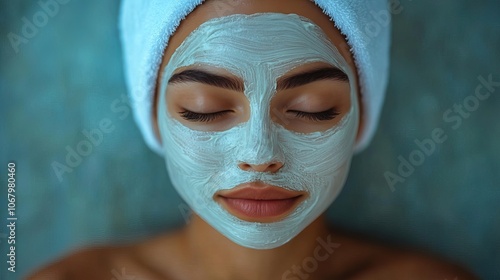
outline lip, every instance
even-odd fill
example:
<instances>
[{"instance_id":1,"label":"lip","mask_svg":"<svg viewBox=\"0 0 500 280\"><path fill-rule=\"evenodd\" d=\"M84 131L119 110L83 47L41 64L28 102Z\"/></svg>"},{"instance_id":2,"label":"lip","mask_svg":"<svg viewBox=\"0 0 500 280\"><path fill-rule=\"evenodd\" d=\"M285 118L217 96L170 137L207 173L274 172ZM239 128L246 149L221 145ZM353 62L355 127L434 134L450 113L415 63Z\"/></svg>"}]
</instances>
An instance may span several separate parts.
<instances>
[{"instance_id":1,"label":"lip","mask_svg":"<svg viewBox=\"0 0 500 280\"><path fill-rule=\"evenodd\" d=\"M306 196L306 192L292 191L279 187L267 184L258 181L239 185L233 189L220 191L214 195L214 199L233 215L245 221L267 223L283 219L304 200Z\"/></svg>"}]
</instances>

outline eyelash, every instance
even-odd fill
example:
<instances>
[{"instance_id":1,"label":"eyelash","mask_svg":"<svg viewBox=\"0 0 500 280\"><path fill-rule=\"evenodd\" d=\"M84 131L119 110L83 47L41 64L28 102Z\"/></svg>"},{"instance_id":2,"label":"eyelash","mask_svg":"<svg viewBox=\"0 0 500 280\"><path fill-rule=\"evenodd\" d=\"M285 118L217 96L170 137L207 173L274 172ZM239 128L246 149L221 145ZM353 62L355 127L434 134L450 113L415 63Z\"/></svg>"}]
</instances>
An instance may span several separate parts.
<instances>
[{"instance_id":1,"label":"eyelash","mask_svg":"<svg viewBox=\"0 0 500 280\"><path fill-rule=\"evenodd\" d=\"M295 113L295 116L298 117L306 118L310 120L319 121L325 121L334 119L334 118L340 114L335 108L332 108L322 112L313 113L291 110L289 111Z\"/></svg>"},{"instance_id":2,"label":"eyelash","mask_svg":"<svg viewBox=\"0 0 500 280\"><path fill-rule=\"evenodd\" d=\"M219 112L205 114L193 112L191 111L186 110L178 113L185 119L189 121L198 122L209 122L214 120L222 116L231 111L228 110Z\"/></svg>"},{"instance_id":3,"label":"eyelash","mask_svg":"<svg viewBox=\"0 0 500 280\"><path fill-rule=\"evenodd\" d=\"M231 111L228 110L219 112L211 113L206 114L193 112L186 110L178 113L182 116L181 117L189 121L196 122L209 122L214 120L222 116ZM339 113L338 111L332 108L325 111L316 113L311 113L299 111L292 110L288 111L294 113L296 117L305 118L310 120L319 121L333 120Z\"/></svg>"}]
</instances>

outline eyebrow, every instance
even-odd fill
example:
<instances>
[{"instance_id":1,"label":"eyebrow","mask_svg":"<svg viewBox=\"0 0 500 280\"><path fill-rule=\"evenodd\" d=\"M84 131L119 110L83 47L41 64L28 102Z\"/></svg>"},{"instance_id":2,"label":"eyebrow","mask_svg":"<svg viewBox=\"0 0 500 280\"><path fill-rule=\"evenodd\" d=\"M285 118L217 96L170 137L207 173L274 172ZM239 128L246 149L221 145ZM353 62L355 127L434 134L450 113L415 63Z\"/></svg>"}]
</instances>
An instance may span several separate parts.
<instances>
[{"instance_id":1,"label":"eyebrow","mask_svg":"<svg viewBox=\"0 0 500 280\"><path fill-rule=\"evenodd\" d=\"M244 85L242 81L228 76L220 75L197 69L189 69L172 75L168 82L170 84L189 82L196 82L213 86L238 91L244 91ZM283 90L297 87L321 80L334 80L348 82L349 80L347 75L339 69L335 67L324 67L300 73L287 77L277 83L277 90Z\"/></svg>"},{"instance_id":2,"label":"eyebrow","mask_svg":"<svg viewBox=\"0 0 500 280\"><path fill-rule=\"evenodd\" d=\"M243 82L237 79L226 76L210 73L203 70L193 69L189 69L175 74L169 79L168 83L171 84L186 82L196 82L200 83L214 86L227 89L238 91L244 91L244 86Z\"/></svg>"},{"instance_id":3,"label":"eyebrow","mask_svg":"<svg viewBox=\"0 0 500 280\"><path fill-rule=\"evenodd\" d=\"M277 90L283 90L297 87L321 80L333 80L345 82L349 82L348 76L344 72L339 69L335 67L323 67L296 74L285 78L277 83Z\"/></svg>"}]
</instances>

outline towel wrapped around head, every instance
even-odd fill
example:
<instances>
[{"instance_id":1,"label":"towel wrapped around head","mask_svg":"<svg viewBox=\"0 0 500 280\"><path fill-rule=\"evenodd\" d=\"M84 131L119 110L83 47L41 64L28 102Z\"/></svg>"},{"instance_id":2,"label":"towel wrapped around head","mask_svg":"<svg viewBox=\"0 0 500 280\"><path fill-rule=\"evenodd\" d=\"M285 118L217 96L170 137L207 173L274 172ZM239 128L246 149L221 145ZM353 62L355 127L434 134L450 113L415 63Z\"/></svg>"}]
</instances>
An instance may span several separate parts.
<instances>
[{"instance_id":1,"label":"towel wrapped around head","mask_svg":"<svg viewBox=\"0 0 500 280\"><path fill-rule=\"evenodd\" d=\"M153 107L157 79L164 52L170 38L182 20L204 1L202 0L123 0L121 5L119 25L124 58L125 75L135 119L149 147L156 152L163 156L161 145L155 135L151 114ZM387 0L354 1L350 0L314 0L315 4L322 9L346 38L354 58L358 73L361 93L361 102L363 114L364 127L355 146L356 153L363 150L369 143L375 132L384 99L388 77L390 34L390 12Z\"/></svg>"}]
</instances>

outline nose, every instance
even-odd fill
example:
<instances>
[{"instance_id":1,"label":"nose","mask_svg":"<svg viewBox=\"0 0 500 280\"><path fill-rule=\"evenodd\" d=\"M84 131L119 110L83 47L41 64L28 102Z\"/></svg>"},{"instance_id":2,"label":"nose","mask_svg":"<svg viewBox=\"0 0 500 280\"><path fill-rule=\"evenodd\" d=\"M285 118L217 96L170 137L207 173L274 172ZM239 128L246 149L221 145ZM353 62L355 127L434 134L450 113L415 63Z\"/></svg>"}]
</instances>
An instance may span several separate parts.
<instances>
[{"instance_id":1,"label":"nose","mask_svg":"<svg viewBox=\"0 0 500 280\"><path fill-rule=\"evenodd\" d=\"M284 164L280 162L276 162L261 164L250 164L243 162L242 162L238 164L239 168L245 171L267 172L274 173L281 169L283 165Z\"/></svg>"}]
</instances>

